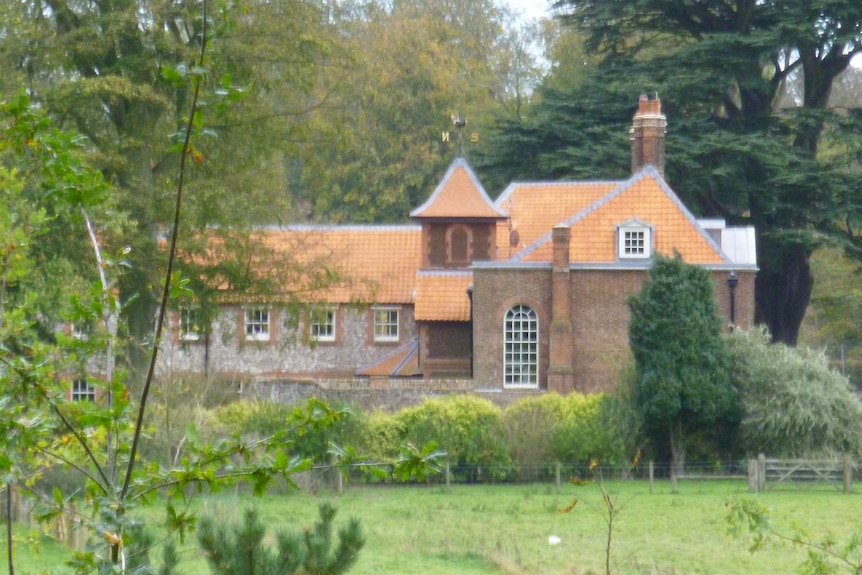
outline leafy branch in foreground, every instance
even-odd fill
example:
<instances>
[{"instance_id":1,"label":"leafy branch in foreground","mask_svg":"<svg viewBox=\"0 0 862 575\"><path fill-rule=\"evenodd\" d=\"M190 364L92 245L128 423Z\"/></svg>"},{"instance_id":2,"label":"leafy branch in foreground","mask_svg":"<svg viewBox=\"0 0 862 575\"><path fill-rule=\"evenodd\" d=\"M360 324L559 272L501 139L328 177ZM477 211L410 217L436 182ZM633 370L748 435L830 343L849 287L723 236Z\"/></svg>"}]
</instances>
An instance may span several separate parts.
<instances>
[{"instance_id":1,"label":"leafy branch in foreground","mask_svg":"<svg viewBox=\"0 0 862 575\"><path fill-rule=\"evenodd\" d=\"M146 438L143 425L168 305L177 283L173 269L181 218L184 176L193 133L201 129L198 99L203 81L207 15L204 2L202 41L196 67L190 76L194 92L179 153L179 173L160 309L151 348L150 369L135 402L124 373L112 369L119 335L125 332L117 324L120 308L115 288L124 271L122 250L116 260L107 255L101 243L117 239L117 230L98 220L113 212L108 184L84 161L83 138L54 129L49 118L23 94L2 106L3 135L0 141L2 190L5 196L0 215L3 250L0 254L0 394L1 472L6 490L15 485L38 502L37 517L45 521L63 515L90 533L87 549L75 554L74 565L78 573L117 571L128 572L143 564L150 545L134 508L162 493L166 498L169 533L182 537L195 526L195 516L189 512L189 485L216 490L248 477L259 494L274 477L288 477L311 464L290 452L306 427L331 425L341 414L315 401L276 433L253 442L236 436L211 445L200 442L191 429L181 458L167 466L139 458L139 446ZM68 276L69 290L56 290L71 300L61 318L41 298L40 285L32 278L43 263L59 259L50 249L70 251L66 259L77 264L75 280ZM53 487L44 478L54 467L64 466L70 487ZM11 513L6 513L8 573L14 574ZM75 401L69 392L73 379L91 394L90 401ZM99 275L92 288L77 289L84 283L91 256ZM73 322L73 329L87 327L79 335L54 331L59 319ZM37 243L36 239L54 235L50 242Z\"/></svg>"},{"instance_id":2,"label":"leafy branch in foreground","mask_svg":"<svg viewBox=\"0 0 862 575\"><path fill-rule=\"evenodd\" d=\"M841 573L850 573L856 575L862 573L862 531L854 531L842 539L830 533L817 537L811 535L800 526L796 525L791 533L785 533L774 528L771 523L768 508L758 501L750 497L730 499L726 504L727 514L728 533L747 542L749 551L753 553L771 544L775 545L790 544L805 549L807 553L806 558L801 565L801 572L805 575L831 575Z\"/></svg>"},{"instance_id":3,"label":"leafy branch in foreground","mask_svg":"<svg viewBox=\"0 0 862 575\"><path fill-rule=\"evenodd\" d=\"M346 413L315 399L294 410L271 432L251 439L237 433L213 443L203 442L194 428L187 429L181 452L167 464L145 460L134 446L147 439L140 415L146 408L147 385L140 400L135 403L125 373L98 366L109 365L124 330L113 323L121 307L112 289L123 270L121 249L112 257L98 243L113 231L95 225L90 215L105 209L97 201L81 203L86 191L74 191L85 182L101 183L97 177L62 182L62 169L54 165L50 176L0 168L5 198L0 214L7 252L0 254L3 278L0 304L0 470L6 490L15 485L38 503L37 518L45 522L63 516L89 533L87 548L74 556L73 565L78 573L115 571L128 572L147 564L149 548L160 543L150 541L135 508L163 495L168 535L183 539L196 525L196 517L190 510L191 494L204 488L213 491L248 480L259 495L275 477L285 479L312 466L312 459L305 455L302 441L341 420ZM72 294L70 309L62 318L85 330L79 334L56 332L39 322L46 315L29 280L37 263L30 250L34 236L47 234L57 222L23 194L35 185L67 190L64 194L40 194L53 202L50 211L77 215L83 237L90 238L100 276L89 289ZM66 169L78 171L91 169L79 162L80 141L53 130L47 118L22 98L2 109L4 121L16 125L17 131L6 131L3 144L27 155L28 163L66 162ZM401 476L423 475L433 467L434 449L418 453ZM79 377L92 391L92 401L74 401L68 390ZM11 514L6 512L8 573L14 574ZM48 476L62 466L67 486L53 488ZM179 285L170 273L166 285Z\"/></svg>"}]
</instances>

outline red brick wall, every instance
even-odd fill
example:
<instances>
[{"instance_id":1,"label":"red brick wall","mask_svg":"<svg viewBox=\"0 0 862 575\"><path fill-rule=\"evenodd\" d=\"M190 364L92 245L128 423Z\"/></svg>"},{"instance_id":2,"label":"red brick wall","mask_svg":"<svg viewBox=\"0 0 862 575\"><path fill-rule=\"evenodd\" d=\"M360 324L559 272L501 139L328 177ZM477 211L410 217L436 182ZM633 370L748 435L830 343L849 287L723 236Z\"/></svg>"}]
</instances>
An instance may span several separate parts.
<instances>
[{"instance_id":1,"label":"red brick wall","mask_svg":"<svg viewBox=\"0 0 862 575\"><path fill-rule=\"evenodd\" d=\"M754 309L755 303L754 296L755 272L743 272L737 271L738 284L735 290L735 323L739 328L748 329L754 326ZM730 272L724 271L713 271L712 276L715 286L715 293L719 308L719 314L725 319L725 328L729 328L730 306L730 295L727 280Z\"/></svg>"},{"instance_id":2,"label":"red brick wall","mask_svg":"<svg viewBox=\"0 0 862 575\"><path fill-rule=\"evenodd\" d=\"M541 268L502 270L474 269L473 317L474 321L474 379L478 387L503 388L503 320L507 310L517 304L530 305L538 315L540 339L540 388L546 388L548 363L548 338L551 314L550 304L551 284L551 270L550 266Z\"/></svg>"},{"instance_id":3,"label":"red brick wall","mask_svg":"<svg viewBox=\"0 0 862 575\"><path fill-rule=\"evenodd\" d=\"M460 262L449 262L448 257L447 232L454 222L425 222L423 226L423 247L422 268L452 268L467 267L468 263ZM492 222L467 222L459 224L469 228L472 240L469 250L473 261L482 261L493 260L496 256L496 224Z\"/></svg>"},{"instance_id":4,"label":"red brick wall","mask_svg":"<svg viewBox=\"0 0 862 575\"><path fill-rule=\"evenodd\" d=\"M627 298L639 292L646 275L646 270L585 270L573 269L571 273L571 312L573 332L573 361L575 389L583 393L613 391L623 370L630 366L631 356L628 345L629 310ZM503 361L502 336L504 315L511 306L519 303L532 306L539 315L540 343L540 388L546 388L550 318L551 268L546 267L505 270L474 269L474 378L477 386L503 388L502 365ZM736 272L739 281L735 291L735 310L736 324L741 327L752 327L754 315L754 272ZM727 283L728 271L712 272L720 315L725 318L724 323L729 330L729 289Z\"/></svg>"},{"instance_id":5,"label":"red brick wall","mask_svg":"<svg viewBox=\"0 0 862 575\"><path fill-rule=\"evenodd\" d=\"M429 379L441 377L470 377L470 341L471 335L469 322L422 322L419 327L419 331L422 344L420 348L420 365L424 378Z\"/></svg>"},{"instance_id":6,"label":"red brick wall","mask_svg":"<svg viewBox=\"0 0 862 575\"><path fill-rule=\"evenodd\" d=\"M628 345L629 311L626 298L639 292L646 272L642 270L573 270L571 275L572 281L572 317L574 350L573 355L576 390L583 393L609 391L613 390L619 378L620 372L630 364L631 356Z\"/></svg>"}]
</instances>

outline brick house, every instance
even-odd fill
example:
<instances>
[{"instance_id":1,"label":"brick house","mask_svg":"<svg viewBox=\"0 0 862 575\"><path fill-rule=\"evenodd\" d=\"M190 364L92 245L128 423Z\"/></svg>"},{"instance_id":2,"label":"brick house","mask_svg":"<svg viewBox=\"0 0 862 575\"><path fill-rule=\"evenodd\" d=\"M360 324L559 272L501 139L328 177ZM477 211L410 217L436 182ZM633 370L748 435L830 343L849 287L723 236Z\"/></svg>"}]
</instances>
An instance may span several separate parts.
<instances>
[{"instance_id":1,"label":"brick house","mask_svg":"<svg viewBox=\"0 0 862 575\"><path fill-rule=\"evenodd\" d=\"M756 260L753 228L727 228L722 220L697 220L663 179L665 119L658 100L641 96L631 129L632 177L618 181L512 183L492 202L465 158L456 158L426 202L411 212L412 226L299 226L259 229L259 239L275 254L290 254L284 258L326 266L331 281L299 296L308 305L300 310L289 310L277 293L262 301L226 299L207 334L196 331L193 310L176 310L173 320L173 337L162 355L162 374L208 373L226 379L280 381L351 380L395 384L408 381L470 380L470 388L484 390L591 392L612 389L620 370L629 363L627 297L638 292L649 268L652 254L680 254L686 262L707 267L714 278L716 301L726 322L746 327L753 325Z\"/></svg>"}]
</instances>

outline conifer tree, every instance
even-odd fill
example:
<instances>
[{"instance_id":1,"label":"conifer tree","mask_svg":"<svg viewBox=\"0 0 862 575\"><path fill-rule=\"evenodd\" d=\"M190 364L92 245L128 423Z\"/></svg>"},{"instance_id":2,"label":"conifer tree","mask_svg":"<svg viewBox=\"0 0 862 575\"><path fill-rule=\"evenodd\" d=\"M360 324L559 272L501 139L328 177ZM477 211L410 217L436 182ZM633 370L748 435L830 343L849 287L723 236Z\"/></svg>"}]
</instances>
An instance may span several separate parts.
<instances>
[{"instance_id":1,"label":"conifer tree","mask_svg":"<svg viewBox=\"0 0 862 575\"><path fill-rule=\"evenodd\" d=\"M645 422L658 441L670 440L672 473L680 474L683 469L689 435L733 413L735 409L734 392L730 382L726 344L721 336L716 304L709 272L702 268L684 263L680 257L669 258L658 256L640 293L630 299L631 318L629 326L629 338L636 365L635 397Z\"/></svg>"},{"instance_id":2,"label":"conifer tree","mask_svg":"<svg viewBox=\"0 0 862 575\"><path fill-rule=\"evenodd\" d=\"M274 549L264 543L266 528L255 509L248 509L241 524L235 525L219 525L210 517L203 518L200 523L198 538L213 575L291 575L300 573L310 575L338 575L346 572L353 566L365 541L358 519L354 518L338 531L338 543L333 549L332 524L337 510L329 504L321 504L319 508L319 519L312 528L296 532L278 532Z\"/></svg>"}]
</instances>

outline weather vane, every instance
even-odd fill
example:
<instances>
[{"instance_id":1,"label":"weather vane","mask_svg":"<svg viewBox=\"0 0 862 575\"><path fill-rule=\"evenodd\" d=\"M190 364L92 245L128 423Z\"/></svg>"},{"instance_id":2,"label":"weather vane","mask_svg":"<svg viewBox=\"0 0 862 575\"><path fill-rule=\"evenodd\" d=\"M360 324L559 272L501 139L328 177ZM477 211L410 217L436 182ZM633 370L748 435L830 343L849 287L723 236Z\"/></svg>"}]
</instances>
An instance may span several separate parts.
<instances>
[{"instance_id":1,"label":"weather vane","mask_svg":"<svg viewBox=\"0 0 862 575\"><path fill-rule=\"evenodd\" d=\"M467 119L458 111L450 118L457 131L457 142L458 144L457 153L458 158L463 156L463 129L467 124ZM479 139L478 132L472 132L470 135L470 143L477 143ZM442 141L446 143L450 142L450 132L444 131L442 134Z\"/></svg>"}]
</instances>

